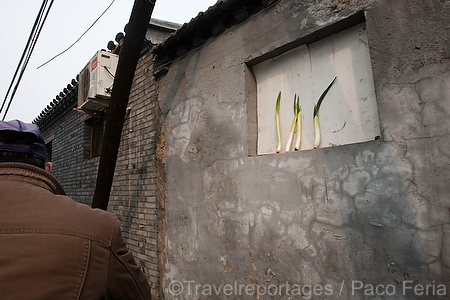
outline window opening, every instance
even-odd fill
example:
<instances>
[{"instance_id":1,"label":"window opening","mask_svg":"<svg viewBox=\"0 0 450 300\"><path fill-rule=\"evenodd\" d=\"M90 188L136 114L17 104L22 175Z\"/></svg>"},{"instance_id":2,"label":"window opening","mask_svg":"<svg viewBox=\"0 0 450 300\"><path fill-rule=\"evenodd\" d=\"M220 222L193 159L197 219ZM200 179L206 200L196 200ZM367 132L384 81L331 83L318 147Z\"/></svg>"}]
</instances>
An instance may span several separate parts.
<instances>
[{"instance_id":1,"label":"window opening","mask_svg":"<svg viewBox=\"0 0 450 300\"><path fill-rule=\"evenodd\" d=\"M277 141L275 109L277 96L281 91L280 113L281 152L286 152L286 144L288 140L294 115L294 96L298 94L302 118L302 126L300 150L314 149L314 130L313 109L320 96L336 76L337 80L328 92L323 101L319 111L321 135L320 148L336 146L373 140L380 136L380 130L366 29L365 22L357 25L310 44L304 44L283 54L260 63L252 67L256 80L257 92L257 155L276 153ZM293 146L289 151L295 151Z\"/></svg>"},{"instance_id":2,"label":"window opening","mask_svg":"<svg viewBox=\"0 0 450 300\"><path fill-rule=\"evenodd\" d=\"M91 144L90 153L90 158L92 158L99 157L101 153L102 143L103 143L104 129L104 120L102 119L96 119L91 122L90 121L91 137L91 141L90 146Z\"/></svg>"}]
</instances>

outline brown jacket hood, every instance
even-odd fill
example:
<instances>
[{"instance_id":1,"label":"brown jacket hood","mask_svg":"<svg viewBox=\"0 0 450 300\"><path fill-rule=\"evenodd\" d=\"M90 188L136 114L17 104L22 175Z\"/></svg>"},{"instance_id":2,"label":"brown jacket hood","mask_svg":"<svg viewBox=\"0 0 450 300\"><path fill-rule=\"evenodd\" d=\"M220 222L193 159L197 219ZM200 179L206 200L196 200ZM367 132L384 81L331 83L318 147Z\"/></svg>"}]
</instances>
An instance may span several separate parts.
<instances>
[{"instance_id":1,"label":"brown jacket hood","mask_svg":"<svg viewBox=\"0 0 450 300\"><path fill-rule=\"evenodd\" d=\"M28 164L22 163L7 162L3 163L0 163L0 178L8 177L8 179L26 182L39 186L48 190L57 195L66 195L64 189L58 180L50 173L40 168Z\"/></svg>"}]
</instances>

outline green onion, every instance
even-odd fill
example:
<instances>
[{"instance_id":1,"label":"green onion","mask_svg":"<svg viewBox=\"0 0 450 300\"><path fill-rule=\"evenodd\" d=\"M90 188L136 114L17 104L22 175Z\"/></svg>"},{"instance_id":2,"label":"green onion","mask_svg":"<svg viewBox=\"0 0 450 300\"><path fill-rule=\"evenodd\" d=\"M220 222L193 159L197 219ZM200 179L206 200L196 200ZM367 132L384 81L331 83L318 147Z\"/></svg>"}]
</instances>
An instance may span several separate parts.
<instances>
[{"instance_id":1,"label":"green onion","mask_svg":"<svg viewBox=\"0 0 450 300\"><path fill-rule=\"evenodd\" d=\"M320 128L319 117L317 114L314 118L314 132L315 136L314 145L314 149L317 149L319 147L320 141Z\"/></svg>"},{"instance_id":2,"label":"green onion","mask_svg":"<svg viewBox=\"0 0 450 300\"><path fill-rule=\"evenodd\" d=\"M299 114L299 98L295 93L294 98L294 117L291 128L290 133L286 147L286 152L288 152L290 151L291 145L293 140L297 122Z\"/></svg>"},{"instance_id":3,"label":"green onion","mask_svg":"<svg viewBox=\"0 0 450 300\"><path fill-rule=\"evenodd\" d=\"M281 140L280 125L280 121L279 112L281 95L281 91L280 91L277 98L276 105L276 126L278 142L278 146L276 151L278 154L281 150Z\"/></svg>"},{"instance_id":4,"label":"green onion","mask_svg":"<svg viewBox=\"0 0 450 300\"><path fill-rule=\"evenodd\" d=\"M300 149L301 139L302 121L301 107L299 104L299 96L297 96L297 130L296 128L297 134L295 148L296 151Z\"/></svg>"},{"instance_id":5,"label":"green onion","mask_svg":"<svg viewBox=\"0 0 450 300\"><path fill-rule=\"evenodd\" d=\"M333 84L334 84L337 79L337 77L336 76L333 80L321 95L317 103L314 107L313 120L314 118L314 128L315 138L314 145L314 149L318 148L320 143L320 131L319 114L319 110L322 102L324 98Z\"/></svg>"}]
</instances>

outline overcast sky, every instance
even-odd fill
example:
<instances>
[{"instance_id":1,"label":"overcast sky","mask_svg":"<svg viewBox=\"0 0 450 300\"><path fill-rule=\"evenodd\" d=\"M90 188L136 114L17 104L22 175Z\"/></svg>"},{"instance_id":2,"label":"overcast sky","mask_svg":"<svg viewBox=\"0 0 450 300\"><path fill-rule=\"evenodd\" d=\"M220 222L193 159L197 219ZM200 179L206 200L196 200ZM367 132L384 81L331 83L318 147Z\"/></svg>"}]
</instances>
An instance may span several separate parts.
<instances>
[{"instance_id":1,"label":"overcast sky","mask_svg":"<svg viewBox=\"0 0 450 300\"><path fill-rule=\"evenodd\" d=\"M51 10L42 30L29 62L5 119L6 120L19 119L29 123L35 119L41 112L76 76L95 53L101 49L107 49L108 41L114 40L117 33L122 32L129 20L134 0L115 0L109 9L96 24L86 33L82 39L66 52L41 68L36 68L41 65L68 47L80 37L114 0L54 0ZM2 1L2 7L0 11L0 28L2 28L0 53L2 58L2 66L0 70L0 107L4 100L14 74L25 47L42 2L37 0L16 0L12 1ZM179 23L186 23L203 11L215 4L217 0L157 0L153 11L152 18ZM5 107L0 115L0 120L4 117Z\"/></svg>"}]
</instances>

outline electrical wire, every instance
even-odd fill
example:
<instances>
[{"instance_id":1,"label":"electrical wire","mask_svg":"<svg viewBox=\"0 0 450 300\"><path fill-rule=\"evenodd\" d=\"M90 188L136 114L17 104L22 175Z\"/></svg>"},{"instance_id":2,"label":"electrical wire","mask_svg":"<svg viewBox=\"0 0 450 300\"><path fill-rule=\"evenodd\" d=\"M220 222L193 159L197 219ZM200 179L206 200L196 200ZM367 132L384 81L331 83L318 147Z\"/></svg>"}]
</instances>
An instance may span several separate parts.
<instances>
[{"instance_id":1,"label":"electrical wire","mask_svg":"<svg viewBox=\"0 0 450 300\"><path fill-rule=\"evenodd\" d=\"M37 27L40 15L45 7L45 5L46 1L44 0L41 7L32 29L32 33L30 35L24 50L21 58L14 74L11 82L7 92L1 108L0 107L0 112L2 111L4 106L6 102L7 97L13 85L18 72L23 61L27 53L27 51L30 45L33 38L33 33Z\"/></svg>"},{"instance_id":2,"label":"electrical wire","mask_svg":"<svg viewBox=\"0 0 450 300\"><path fill-rule=\"evenodd\" d=\"M43 0L43 2L40 9L34 25L29 37L28 41L21 58L7 92L4 100L0 109L0 115L7 101L8 96L15 81L18 72L21 69L20 75L14 88L7 106L3 116L2 120L4 120L9 109L22 77L24 73L40 33L47 17L54 0L51 0L50 4L48 7L44 18L42 18L46 7L49 0ZM80 37L66 49L49 60L36 68L38 69L50 62L67 51L75 45L98 21L109 9L116 0L113 0L108 6L101 14ZM24 60L24 58L26 63L22 64Z\"/></svg>"},{"instance_id":3,"label":"electrical wire","mask_svg":"<svg viewBox=\"0 0 450 300\"><path fill-rule=\"evenodd\" d=\"M4 120L6 116L21 80L27 66L36 43L46 19L50 10L54 0L51 1L47 8L48 0L43 0L43 2L37 16L28 40L22 55L11 82L0 109L0 115L5 106L8 96L15 81L16 81L16 77L20 69L20 73L18 78L3 116L2 121Z\"/></svg>"},{"instance_id":4,"label":"electrical wire","mask_svg":"<svg viewBox=\"0 0 450 300\"><path fill-rule=\"evenodd\" d=\"M108 10L112 5L115 1L116 0L113 0L109 5L103 12L90 26L78 39L67 48L61 52L56 55L52 58L39 66L36 68L38 69L42 67L53 60L66 52L74 46L77 42L81 40L81 39L97 22Z\"/></svg>"}]
</instances>

